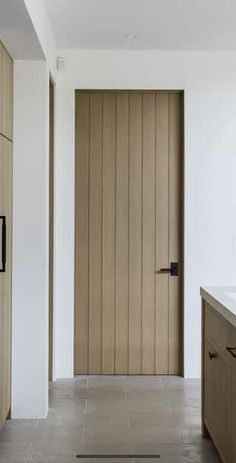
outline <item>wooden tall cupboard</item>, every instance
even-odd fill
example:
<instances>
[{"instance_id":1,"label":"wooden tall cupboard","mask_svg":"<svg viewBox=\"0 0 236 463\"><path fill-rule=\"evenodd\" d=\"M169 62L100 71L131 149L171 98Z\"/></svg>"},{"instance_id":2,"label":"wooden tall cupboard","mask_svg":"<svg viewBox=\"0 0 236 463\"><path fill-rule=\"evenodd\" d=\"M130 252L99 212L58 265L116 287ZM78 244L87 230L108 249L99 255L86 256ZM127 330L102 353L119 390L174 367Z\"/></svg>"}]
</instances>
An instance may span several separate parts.
<instances>
[{"instance_id":1,"label":"wooden tall cupboard","mask_svg":"<svg viewBox=\"0 0 236 463\"><path fill-rule=\"evenodd\" d=\"M233 319L236 316L229 311L231 310L222 309L222 305L213 299L205 301L204 297L207 297L204 292L202 306L203 334L202 338L203 344L202 355L203 364L202 379L202 415L203 433L204 437L211 437L218 451L223 463L236 463L236 390L235 386L236 382L236 328Z\"/></svg>"},{"instance_id":2,"label":"wooden tall cupboard","mask_svg":"<svg viewBox=\"0 0 236 463\"><path fill-rule=\"evenodd\" d=\"M3 45L0 42L0 427L9 415L11 406L11 314L12 252L12 178L13 156L13 61Z\"/></svg>"}]
</instances>

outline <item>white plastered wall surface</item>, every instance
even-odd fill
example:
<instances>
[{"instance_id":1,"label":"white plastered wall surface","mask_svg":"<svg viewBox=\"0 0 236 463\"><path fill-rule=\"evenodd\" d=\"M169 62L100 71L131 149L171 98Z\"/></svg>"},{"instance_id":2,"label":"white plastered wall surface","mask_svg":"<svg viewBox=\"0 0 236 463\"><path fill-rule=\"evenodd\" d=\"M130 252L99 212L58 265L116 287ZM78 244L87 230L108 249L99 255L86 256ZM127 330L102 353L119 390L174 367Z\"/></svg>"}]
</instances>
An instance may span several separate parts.
<instances>
[{"instance_id":1,"label":"white plastered wall surface","mask_svg":"<svg viewBox=\"0 0 236 463\"><path fill-rule=\"evenodd\" d=\"M13 289L12 306L12 418L43 418L47 415L48 405L48 230L49 226L48 219L49 212L48 188L48 97L49 87L48 83L49 73L46 61L16 61L14 77L14 151L13 174L13 274L12 285Z\"/></svg>"},{"instance_id":2,"label":"white plastered wall surface","mask_svg":"<svg viewBox=\"0 0 236 463\"><path fill-rule=\"evenodd\" d=\"M48 410L48 310L49 300L48 296L49 232L49 74L56 80L56 46L43 0L17 0L20 15L14 14L14 1L7 4L5 27L8 31L8 47L14 51L14 134L13 157L13 268L12 291L12 405L11 410L13 418L46 418ZM28 50L28 56L21 38L27 32L31 45ZM25 28L28 23L28 33Z\"/></svg>"},{"instance_id":3,"label":"white plastered wall surface","mask_svg":"<svg viewBox=\"0 0 236 463\"><path fill-rule=\"evenodd\" d=\"M236 52L181 52L89 50L62 50L57 53L65 59L64 68L58 74L57 88L56 191L56 241L55 245L56 255L55 289L56 303L56 324L55 377L73 377L74 339L74 159L75 155L74 104L74 89L180 89L185 91L185 207L184 213L185 227L184 234L185 262L184 307L185 329L184 341L185 377L199 377L201 369L201 316L199 291L200 285L235 285L236 275L235 267L236 251L236 108Z\"/></svg>"}]
</instances>

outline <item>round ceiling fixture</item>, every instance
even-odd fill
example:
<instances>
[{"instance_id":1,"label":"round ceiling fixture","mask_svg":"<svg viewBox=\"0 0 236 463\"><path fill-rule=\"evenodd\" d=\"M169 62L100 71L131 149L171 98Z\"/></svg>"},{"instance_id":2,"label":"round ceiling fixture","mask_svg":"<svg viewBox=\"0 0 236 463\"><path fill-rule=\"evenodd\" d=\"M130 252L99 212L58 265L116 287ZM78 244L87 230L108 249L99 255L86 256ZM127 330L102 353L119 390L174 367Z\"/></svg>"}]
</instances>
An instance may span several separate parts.
<instances>
[{"instance_id":1,"label":"round ceiling fixture","mask_svg":"<svg viewBox=\"0 0 236 463\"><path fill-rule=\"evenodd\" d=\"M134 41L138 40L140 37L140 35L135 33L129 33L131 34L127 34L126 37L127 40Z\"/></svg>"}]
</instances>

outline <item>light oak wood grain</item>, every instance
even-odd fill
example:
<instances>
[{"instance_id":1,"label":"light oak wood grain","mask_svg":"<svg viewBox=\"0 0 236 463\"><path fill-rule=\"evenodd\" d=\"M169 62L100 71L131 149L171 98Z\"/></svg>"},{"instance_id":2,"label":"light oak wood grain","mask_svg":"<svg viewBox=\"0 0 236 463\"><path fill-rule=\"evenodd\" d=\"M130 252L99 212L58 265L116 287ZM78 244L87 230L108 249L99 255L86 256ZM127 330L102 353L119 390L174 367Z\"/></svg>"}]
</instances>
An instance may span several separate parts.
<instances>
[{"instance_id":1,"label":"light oak wood grain","mask_svg":"<svg viewBox=\"0 0 236 463\"><path fill-rule=\"evenodd\" d=\"M234 341L232 334L232 328L228 322L222 317L207 303L203 301L202 311L203 323L203 360L202 393L203 397L202 408L202 415L203 433L204 437L211 437L224 463L232 463L236 460L232 457L233 451L234 440L233 429L233 421L234 411L233 407L234 393L234 384L232 381L234 377L234 368L233 358L227 350L227 343L231 346Z\"/></svg>"},{"instance_id":2,"label":"light oak wood grain","mask_svg":"<svg viewBox=\"0 0 236 463\"><path fill-rule=\"evenodd\" d=\"M129 171L129 374L140 374L142 362L142 270L142 162L143 158L142 149L143 140L142 131L142 92L130 94L130 148Z\"/></svg>"},{"instance_id":3,"label":"light oak wood grain","mask_svg":"<svg viewBox=\"0 0 236 463\"><path fill-rule=\"evenodd\" d=\"M128 373L128 235L129 212L128 193L129 171L129 95L126 93L117 95L116 124L117 124L116 133L116 301L115 314L116 318L115 323L115 372L118 374L124 374Z\"/></svg>"},{"instance_id":4,"label":"light oak wood grain","mask_svg":"<svg viewBox=\"0 0 236 463\"><path fill-rule=\"evenodd\" d=\"M90 97L89 93L81 93L77 95L76 106L76 145L75 168L75 207L77 212L75 216L75 374L88 374L89 311L89 210L89 172L90 168L89 155L90 150L89 146L90 122Z\"/></svg>"},{"instance_id":5,"label":"light oak wood grain","mask_svg":"<svg viewBox=\"0 0 236 463\"><path fill-rule=\"evenodd\" d=\"M182 262L182 234L181 223L183 151L182 146L182 96L176 92L108 91L76 91L76 176L75 277L75 373L108 374L181 374L181 354L182 274L177 277L155 272L162 267L169 267L171 261Z\"/></svg>"},{"instance_id":6,"label":"light oak wood grain","mask_svg":"<svg viewBox=\"0 0 236 463\"><path fill-rule=\"evenodd\" d=\"M230 399L231 397L229 415L230 413L230 436L229 434L230 442L230 450L229 461L234 462L236 461L236 438L235 440L236 432L236 390L235 386L236 382L236 358L230 355L229 359L230 363ZM236 330L233 326L231 329L230 346L235 348L233 352L236 356Z\"/></svg>"},{"instance_id":7,"label":"light oak wood grain","mask_svg":"<svg viewBox=\"0 0 236 463\"><path fill-rule=\"evenodd\" d=\"M157 94L156 97L156 270L169 267L169 235L168 231L169 227L169 94ZM156 337L155 348L155 373L166 374L169 370L169 279L169 275L164 273L160 274L156 273L155 328Z\"/></svg>"},{"instance_id":8,"label":"light oak wood grain","mask_svg":"<svg viewBox=\"0 0 236 463\"><path fill-rule=\"evenodd\" d=\"M181 94L171 94L169 97L169 181L169 224L168 228L169 240L169 262L178 262L182 273L181 264L181 239L180 235L181 215L181 187L180 183L182 162L181 135ZM181 298L180 279L169 277L169 374L178 374L180 370L180 358L181 354L180 349L181 344L180 340L181 318Z\"/></svg>"},{"instance_id":9,"label":"light oak wood grain","mask_svg":"<svg viewBox=\"0 0 236 463\"><path fill-rule=\"evenodd\" d=\"M13 140L13 61L9 54L4 49L4 120L3 133L8 139Z\"/></svg>"},{"instance_id":10,"label":"light oak wood grain","mask_svg":"<svg viewBox=\"0 0 236 463\"><path fill-rule=\"evenodd\" d=\"M102 360L101 352L102 350L102 341L101 337L102 327L102 159L103 141L102 137L103 109L103 98L101 93L90 94L90 169L89 192L89 208L90 212L89 225L89 353L89 373L96 374L101 374Z\"/></svg>"},{"instance_id":11,"label":"light oak wood grain","mask_svg":"<svg viewBox=\"0 0 236 463\"><path fill-rule=\"evenodd\" d=\"M11 405L11 309L12 290L11 286L12 278L12 178L13 146L11 141L13 138L13 61L1 42L0 43L0 215L6 217L6 271L0 274L0 428L10 413ZM0 243L2 243L2 219L0 225ZM0 244L0 255L2 252L2 244ZM2 262L2 254L0 260Z\"/></svg>"},{"instance_id":12,"label":"light oak wood grain","mask_svg":"<svg viewBox=\"0 0 236 463\"><path fill-rule=\"evenodd\" d=\"M114 360L115 356L115 280L116 244L115 240L116 226L116 205L115 201L116 197L116 104L116 98L114 93L109 93L103 95L103 229L102 260L102 374L114 374L115 368Z\"/></svg>"},{"instance_id":13,"label":"light oak wood grain","mask_svg":"<svg viewBox=\"0 0 236 463\"><path fill-rule=\"evenodd\" d=\"M156 129L155 124L155 94L143 94L143 175L142 179L143 183L143 200L142 205L143 209L142 220L142 374L153 374L154 372L155 321L154 315L155 311L155 273L156 269L155 262L155 194L155 152L156 148L155 143L155 133Z\"/></svg>"},{"instance_id":14,"label":"light oak wood grain","mask_svg":"<svg viewBox=\"0 0 236 463\"><path fill-rule=\"evenodd\" d=\"M0 369L1 373L0 378L0 423L2 424L9 414L11 406L11 306L12 258L12 159L13 147L11 142L0 135L0 215L6 217L7 236L6 243L6 273L0 273L0 299L1 303L0 308L0 324L1 328L0 349ZM0 223L0 227L2 227L2 223Z\"/></svg>"},{"instance_id":15,"label":"light oak wood grain","mask_svg":"<svg viewBox=\"0 0 236 463\"><path fill-rule=\"evenodd\" d=\"M3 134L4 132L4 107L5 109L4 102L4 57L5 53L4 48L0 41L0 133Z\"/></svg>"}]
</instances>

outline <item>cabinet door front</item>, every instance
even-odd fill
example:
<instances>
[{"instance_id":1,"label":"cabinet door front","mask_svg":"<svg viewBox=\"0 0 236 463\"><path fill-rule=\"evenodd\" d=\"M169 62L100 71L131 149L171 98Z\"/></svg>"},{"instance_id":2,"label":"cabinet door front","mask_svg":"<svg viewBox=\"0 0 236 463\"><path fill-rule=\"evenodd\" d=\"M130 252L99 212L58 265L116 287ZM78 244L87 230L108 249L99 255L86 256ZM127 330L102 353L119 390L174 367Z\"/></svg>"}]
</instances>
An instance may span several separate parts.
<instances>
[{"instance_id":1,"label":"cabinet door front","mask_svg":"<svg viewBox=\"0 0 236 463\"><path fill-rule=\"evenodd\" d=\"M4 52L5 54L4 49L1 43L0 44L0 133L2 134L4 130Z\"/></svg>"},{"instance_id":2,"label":"cabinet door front","mask_svg":"<svg viewBox=\"0 0 236 463\"><path fill-rule=\"evenodd\" d=\"M0 135L0 373L0 425L4 422L8 415L10 410L11 398L11 265L12 227L11 223L12 211L12 143L8 140Z\"/></svg>"},{"instance_id":3,"label":"cabinet door front","mask_svg":"<svg viewBox=\"0 0 236 463\"><path fill-rule=\"evenodd\" d=\"M4 129L3 133L9 140L13 140L13 61L9 54L5 50L4 55Z\"/></svg>"},{"instance_id":4,"label":"cabinet door front","mask_svg":"<svg viewBox=\"0 0 236 463\"><path fill-rule=\"evenodd\" d=\"M227 364L223 353L215 347L215 345L206 339L205 342L205 359L204 363L205 367L204 378L204 391L205 395L204 406L204 417L205 423L219 451L224 462L226 462L228 453L227 444L228 434L227 411L228 404L227 401Z\"/></svg>"},{"instance_id":5,"label":"cabinet door front","mask_svg":"<svg viewBox=\"0 0 236 463\"><path fill-rule=\"evenodd\" d=\"M229 351L231 362L231 421L231 437L232 435L231 442L231 459L232 463L236 462L236 438L235 440L236 432L236 330L234 327L231 332L232 333L231 340L231 345L227 347L231 348L230 349Z\"/></svg>"}]
</instances>

